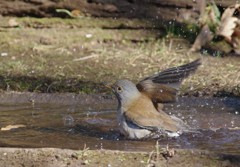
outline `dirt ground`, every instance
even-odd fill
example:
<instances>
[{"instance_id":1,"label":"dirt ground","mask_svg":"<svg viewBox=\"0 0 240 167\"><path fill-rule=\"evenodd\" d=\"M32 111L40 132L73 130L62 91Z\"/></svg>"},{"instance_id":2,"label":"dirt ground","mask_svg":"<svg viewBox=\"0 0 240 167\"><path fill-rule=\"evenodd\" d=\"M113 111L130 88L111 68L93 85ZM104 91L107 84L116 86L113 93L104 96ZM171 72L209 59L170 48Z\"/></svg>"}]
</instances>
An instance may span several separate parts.
<instances>
[{"instance_id":1,"label":"dirt ground","mask_svg":"<svg viewBox=\"0 0 240 167\"><path fill-rule=\"evenodd\" d=\"M155 30L148 20L105 19L93 18L70 19L48 18L43 19L27 18L17 18L1 17L0 32L1 37L0 42L0 78L1 82L0 89L10 91L55 92L96 93L102 93L107 91L101 87L101 82L113 82L121 78L128 78L136 82L145 77L167 68L183 64L189 62L198 58L202 58L202 64L197 72L183 83L180 92L183 95L193 95L197 96L208 95L229 95L240 96L240 65L239 56L234 56L214 57L205 52L187 54L191 45L187 40L173 36L174 27L164 32L162 25L155 24Z\"/></svg>"},{"instance_id":2,"label":"dirt ground","mask_svg":"<svg viewBox=\"0 0 240 167\"><path fill-rule=\"evenodd\" d=\"M239 157L231 155L217 155L206 151L194 150L189 151L183 150L176 150L174 157L167 157L164 152L159 152L159 155L155 152L148 153L144 152L127 152L104 150L90 150L86 149L80 150L70 150L66 149L46 148L32 149L26 148L22 149L16 148L0 148L0 165L4 167L10 166L23 167L21 166L48 167L63 167L67 166L72 167L83 166L87 166L96 167L94 166L105 167L103 166L112 167L124 166L139 167L143 166L152 167L154 166L159 167L163 167L172 166L179 167L186 166L184 167L203 166L230 167L237 167L239 164Z\"/></svg>"}]
</instances>

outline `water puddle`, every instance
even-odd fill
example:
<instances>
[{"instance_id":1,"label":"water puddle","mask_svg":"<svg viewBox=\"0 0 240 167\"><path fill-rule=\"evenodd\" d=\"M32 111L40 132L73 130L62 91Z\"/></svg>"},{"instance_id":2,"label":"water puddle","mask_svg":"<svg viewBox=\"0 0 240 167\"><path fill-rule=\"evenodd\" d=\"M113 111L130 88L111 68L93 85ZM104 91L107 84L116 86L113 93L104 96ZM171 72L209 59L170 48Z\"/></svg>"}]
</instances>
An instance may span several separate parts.
<instances>
[{"instance_id":1,"label":"water puddle","mask_svg":"<svg viewBox=\"0 0 240 167\"><path fill-rule=\"evenodd\" d=\"M0 147L52 147L76 149L82 149L85 145L91 149L107 149L131 151L152 151L156 143L155 140L136 141L132 140L127 140L120 136L118 132L117 125L115 117L116 113L116 100L110 100L109 103L97 103L84 105L83 103L77 104L65 105L31 103L11 104L0 105L0 127L5 127L8 125L15 125L22 124L27 127L14 129L6 131L0 131ZM160 145L164 145L168 144L172 147L177 148L205 149L222 153L240 154L240 100L231 98L180 98L178 102L173 104L167 104L165 110L167 113L172 114L186 121L188 125L197 129L199 133L194 133L184 134L178 138L168 139L160 139Z\"/></svg>"}]
</instances>

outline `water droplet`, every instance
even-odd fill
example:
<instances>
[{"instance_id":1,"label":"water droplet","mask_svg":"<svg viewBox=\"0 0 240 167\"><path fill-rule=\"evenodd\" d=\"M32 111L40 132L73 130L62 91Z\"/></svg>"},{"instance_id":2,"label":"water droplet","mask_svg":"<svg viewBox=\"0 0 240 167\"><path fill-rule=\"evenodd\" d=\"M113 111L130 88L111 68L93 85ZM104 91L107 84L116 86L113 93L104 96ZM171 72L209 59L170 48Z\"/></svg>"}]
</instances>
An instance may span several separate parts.
<instances>
[{"instance_id":1,"label":"water droplet","mask_svg":"<svg viewBox=\"0 0 240 167\"><path fill-rule=\"evenodd\" d=\"M73 126L74 122L74 118L72 116L68 115L63 117L64 125L65 126Z\"/></svg>"},{"instance_id":2,"label":"water droplet","mask_svg":"<svg viewBox=\"0 0 240 167\"><path fill-rule=\"evenodd\" d=\"M197 120L195 118L192 122L193 125L196 125L197 124Z\"/></svg>"},{"instance_id":3,"label":"water droplet","mask_svg":"<svg viewBox=\"0 0 240 167\"><path fill-rule=\"evenodd\" d=\"M75 108L68 108L67 111L68 112L72 113L75 112Z\"/></svg>"}]
</instances>

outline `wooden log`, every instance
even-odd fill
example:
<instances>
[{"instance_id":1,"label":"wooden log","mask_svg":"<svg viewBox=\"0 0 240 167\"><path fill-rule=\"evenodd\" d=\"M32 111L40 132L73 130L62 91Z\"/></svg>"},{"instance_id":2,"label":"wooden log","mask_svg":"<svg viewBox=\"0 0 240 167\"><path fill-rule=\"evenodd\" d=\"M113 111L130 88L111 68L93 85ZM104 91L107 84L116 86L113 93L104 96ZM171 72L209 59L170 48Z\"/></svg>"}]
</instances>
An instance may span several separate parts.
<instances>
[{"instance_id":1,"label":"wooden log","mask_svg":"<svg viewBox=\"0 0 240 167\"><path fill-rule=\"evenodd\" d=\"M64 16L68 16L66 15L57 13L56 10L60 8L70 10L78 9L83 15L98 17L105 17L128 18L146 18L153 19L172 20L176 20L180 22L187 20L191 21L196 19L199 15L199 8L197 2L202 0L194 0L190 1L182 0L164 0L166 1L158 0L98 0L85 0L87 1L79 0L70 1L50 0L27 0L29 1L21 0L10 1L8 0L0 0L0 15L7 16L28 16L41 17ZM215 0L216 4L221 7L225 8L236 3L238 0ZM207 0L208 3L211 0Z\"/></svg>"}]
</instances>

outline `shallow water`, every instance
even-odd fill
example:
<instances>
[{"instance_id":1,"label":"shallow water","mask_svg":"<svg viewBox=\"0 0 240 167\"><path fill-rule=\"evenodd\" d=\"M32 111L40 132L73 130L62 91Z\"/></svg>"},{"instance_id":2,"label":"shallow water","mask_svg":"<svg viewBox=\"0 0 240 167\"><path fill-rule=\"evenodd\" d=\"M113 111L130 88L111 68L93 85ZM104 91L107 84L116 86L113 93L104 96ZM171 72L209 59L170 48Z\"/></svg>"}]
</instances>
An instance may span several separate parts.
<instances>
[{"instance_id":1,"label":"shallow water","mask_svg":"<svg viewBox=\"0 0 240 167\"><path fill-rule=\"evenodd\" d=\"M156 143L156 140L137 141L124 139L119 134L115 117L116 113L116 100L111 100L107 103L97 102L93 104L88 104L84 105L74 104L69 105L53 104L24 103L12 105L13 104L0 104L0 127L5 127L9 125L23 124L27 127L15 129L7 131L0 131L0 146L5 147L53 147L77 149L81 149L85 147L92 149L107 149L131 151L152 151ZM231 98L179 98L178 102L173 104L167 104L164 109L168 113L176 116L184 120L190 126L198 130L198 133L192 133L184 134L177 138L159 139L160 145L164 146L168 144L172 147L179 148L204 149L224 153L240 154L240 100Z\"/></svg>"}]
</instances>

